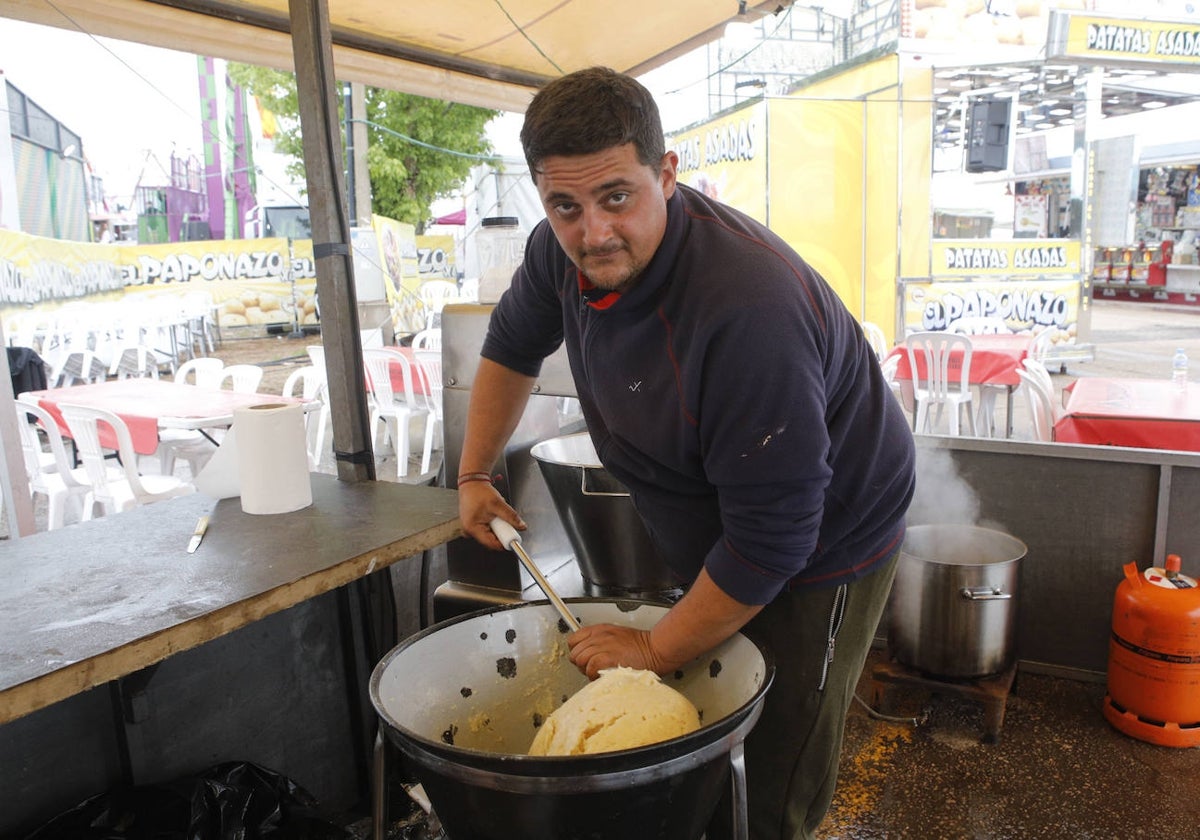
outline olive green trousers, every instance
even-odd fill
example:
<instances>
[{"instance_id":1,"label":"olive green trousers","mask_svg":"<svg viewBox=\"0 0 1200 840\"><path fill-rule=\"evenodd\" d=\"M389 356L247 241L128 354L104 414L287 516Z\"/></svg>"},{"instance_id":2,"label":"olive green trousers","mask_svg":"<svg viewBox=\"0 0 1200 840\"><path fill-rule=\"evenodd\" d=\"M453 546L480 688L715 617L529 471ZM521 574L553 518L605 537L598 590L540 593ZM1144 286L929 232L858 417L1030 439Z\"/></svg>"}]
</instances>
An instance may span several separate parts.
<instances>
[{"instance_id":1,"label":"olive green trousers","mask_svg":"<svg viewBox=\"0 0 1200 840\"><path fill-rule=\"evenodd\" d=\"M746 775L750 836L754 840L806 840L813 837L831 803L836 784L845 719L891 588L898 559L897 552L868 576L838 587L784 591L743 629L774 654L775 678L766 696L761 717L745 741ZM732 797L726 792L705 835L706 840L732 839Z\"/></svg>"}]
</instances>

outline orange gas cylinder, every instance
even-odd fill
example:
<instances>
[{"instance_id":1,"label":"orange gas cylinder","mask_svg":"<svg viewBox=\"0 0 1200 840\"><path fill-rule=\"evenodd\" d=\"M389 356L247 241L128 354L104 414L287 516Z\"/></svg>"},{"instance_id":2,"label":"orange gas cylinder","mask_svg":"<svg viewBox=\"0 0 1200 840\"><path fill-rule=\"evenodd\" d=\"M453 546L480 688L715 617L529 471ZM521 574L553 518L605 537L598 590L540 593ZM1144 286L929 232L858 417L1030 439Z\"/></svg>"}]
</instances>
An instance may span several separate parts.
<instances>
[{"instance_id":1,"label":"orange gas cylinder","mask_svg":"<svg viewBox=\"0 0 1200 840\"><path fill-rule=\"evenodd\" d=\"M1114 600L1106 693L1102 714L1118 730L1133 737L1159 745L1175 747L1200 747L1200 590L1196 580L1180 573L1180 557L1169 555L1164 568L1152 567L1139 574L1135 562L1124 566L1125 580L1118 585Z\"/></svg>"}]
</instances>

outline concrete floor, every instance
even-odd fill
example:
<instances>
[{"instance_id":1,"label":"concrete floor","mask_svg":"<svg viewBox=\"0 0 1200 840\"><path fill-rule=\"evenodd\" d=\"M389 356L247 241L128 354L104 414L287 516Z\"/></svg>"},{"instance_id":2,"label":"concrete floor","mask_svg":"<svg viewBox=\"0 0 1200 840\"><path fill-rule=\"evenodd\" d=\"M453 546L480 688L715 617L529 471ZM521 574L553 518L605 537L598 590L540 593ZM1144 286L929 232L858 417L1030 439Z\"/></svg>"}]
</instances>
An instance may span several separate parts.
<instances>
[{"instance_id":1,"label":"concrete floor","mask_svg":"<svg viewBox=\"0 0 1200 840\"><path fill-rule=\"evenodd\" d=\"M838 785L833 806L818 836L822 840L868 840L900 838L915 840L1087 840L1141 838L1157 840L1193 840L1200 835L1200 749L1175 749L1151 745L1116 731L1101 715L1105 684L1019 672L1007 701L1004 722L997 743L983 743L983 706L951 691L936 694L917 687L899 686L893 688L891 716L918 719L916 724L873 719L864 704L874 703L871 674L886 658L879 649L869 659L847 722ZM1095 345L1096 359L1051 371L1057 392L1077 378L1094 376L1169 377L1174 348L1183 346L1192 360L1192 383L1200 382L1200 308L1169 308L1138 303L1098 302L1092 309L1090 341ZM1029 422L1023 395L1018 391L1014 410L1016 437L1030 439Z\"/></svg>"},{"instance_id":2,"label":"concrete floor","mask_svg":"<svg viewBox=\"0 0 1200 840\"><path fill-rule=\"evenodd\" d=\"M942 694L900 686L893 689L892 717L916 718L919 724L873 719L863 704L855 703L847 720L836 800L818 836L822 840L873 840L880 838L1007 840L1084 840L1143 838L1158 840L1194 840L1200 833L1200 750L1157 747L1117 732L1100 714L1105 685L1018 672L997 743L983 743L982 706L950 691ZM873 702L871 674L886 654L874 651L865 669L857 695L866 703Z\"/></svg>"}]
</instances>

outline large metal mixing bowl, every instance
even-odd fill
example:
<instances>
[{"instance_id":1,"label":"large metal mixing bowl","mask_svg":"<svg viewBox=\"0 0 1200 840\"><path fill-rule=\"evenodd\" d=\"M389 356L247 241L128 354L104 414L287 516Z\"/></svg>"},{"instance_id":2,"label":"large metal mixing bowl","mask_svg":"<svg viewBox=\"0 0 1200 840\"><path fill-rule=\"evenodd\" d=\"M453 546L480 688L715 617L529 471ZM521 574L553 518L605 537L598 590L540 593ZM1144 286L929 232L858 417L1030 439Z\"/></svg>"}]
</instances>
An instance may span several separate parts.
<instances>
[{"instance_id":1,"label":"large metal mixing bowl","mask_svg":"<svg viewBox=\"0 0 1200 840\"><path fill-rule=\"evenodd\" d=\"M584 432L542 440L531 448L530 454L537 462L574 553L588 596L674 601L681 593L681 585L659 553L635 509L627 489L602 466L589 434Z\"/></svg>"},{"instance_id":2,"label":"large metal mixing bowl","mask_svg":"<svg viewBox=\"0 0 1200 840\"><path fill-rule=\"evenodd\" d=\"M775 669L769 653L740 633L664 680L697 705L703 726L688 735L640 748L588 756L536 757L525 755L539 723L587 681L567 659L566 628L549 604L535 601L469 614L434 626L406 640L386 655L371 675L370 695L390 739L409 758L449 837L455 840L570 840L574 838L693 840L701 836L732 773L735 827L745 825L745 778L741 758L744 739L757 720ZM583 624L612 623L648 629L668 610L663 604L595 599L568 599L568 604Z\"/></svg>"}]
</instances>

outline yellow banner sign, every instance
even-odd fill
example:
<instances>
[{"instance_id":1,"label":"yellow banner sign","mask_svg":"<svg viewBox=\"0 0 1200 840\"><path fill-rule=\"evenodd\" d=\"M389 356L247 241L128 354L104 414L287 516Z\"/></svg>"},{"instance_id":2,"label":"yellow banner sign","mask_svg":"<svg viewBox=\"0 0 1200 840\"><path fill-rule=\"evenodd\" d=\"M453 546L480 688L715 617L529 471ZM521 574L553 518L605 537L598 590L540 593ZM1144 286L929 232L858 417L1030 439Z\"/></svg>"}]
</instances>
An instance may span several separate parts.
<instances>
[{"instance_id":1,"label":"yellow banner sign","mask_svg":"<svg viewBox=\"0 0 1200 840\"><path fill-rule=\"evenodd\" d=\"M767 152L765 135L766 109L763 101L754 104L667 138L668 147L679 155L678 180L744 212L761 221L766 221L766 174Z\"/></svg>"},{"instance_id":2,"label":"yellow banner sign","mask_svg":"<svg viewBox=\"0 0 1200 840\"><path fill-rule=\"evenodd\" d=\"M303 324L316 324L315 274L311 240L266 239L201 241L126 245L71 242L0 230L0 309L7 314L20 308L52 310L67 302L107 294L140 293L184 295L199 291L210 296L218 323L222 328L296 322Z\"/></svg>"},{"instance_id":3,"label":"yellow banner sign","mask_svg":"<svg viewBox=\"0 0 1200 840\"><path fill-rule=\"evenodd\" d=\"M973 239L937 239L932 241L932 275L937 276L1031 276L1075 274L1080 271L1081 244L1076 240L1029 239L1005 241Z\"/></svg>"},{"instance_id":4,"label":"yellow banner sign","mask_svg":"<svg viewBox=\"0 0 1200 840\"><path fill-rule=\"evenodd\" d=\"M453 235L416 235L416 242L419 271L422 279L456 279L456 245Z\"/></svg>"},{"instance_id":5,"label":"yellow banner sign","mask_svg":"<svg viewBox=\"0 0 1200 840\"><path fill-rule=\"evenodd\" d=\"M1018 333L1035 333L1045 327L1052 326L1073 337L1078 323L1081 284L1078 280L1048 279L1047 280L925 281L909 280L904 282L903 317L905 332L948 330L960 318L991 317L1003 319L1011 332Z\"/></svg>"},{"instance_id":6,"label":"yellow banner sign","mask_svg":"<svg viewBox=\"0 0 1200 840\"><path fill-rule=\"evenodd\" d=\"M1078 59L1140 61L1171 64L1200 65L1200 24L1110 17L1093 15L1053 13L1048 51L1051 56Z\"/></svg>"}]
</instances>

